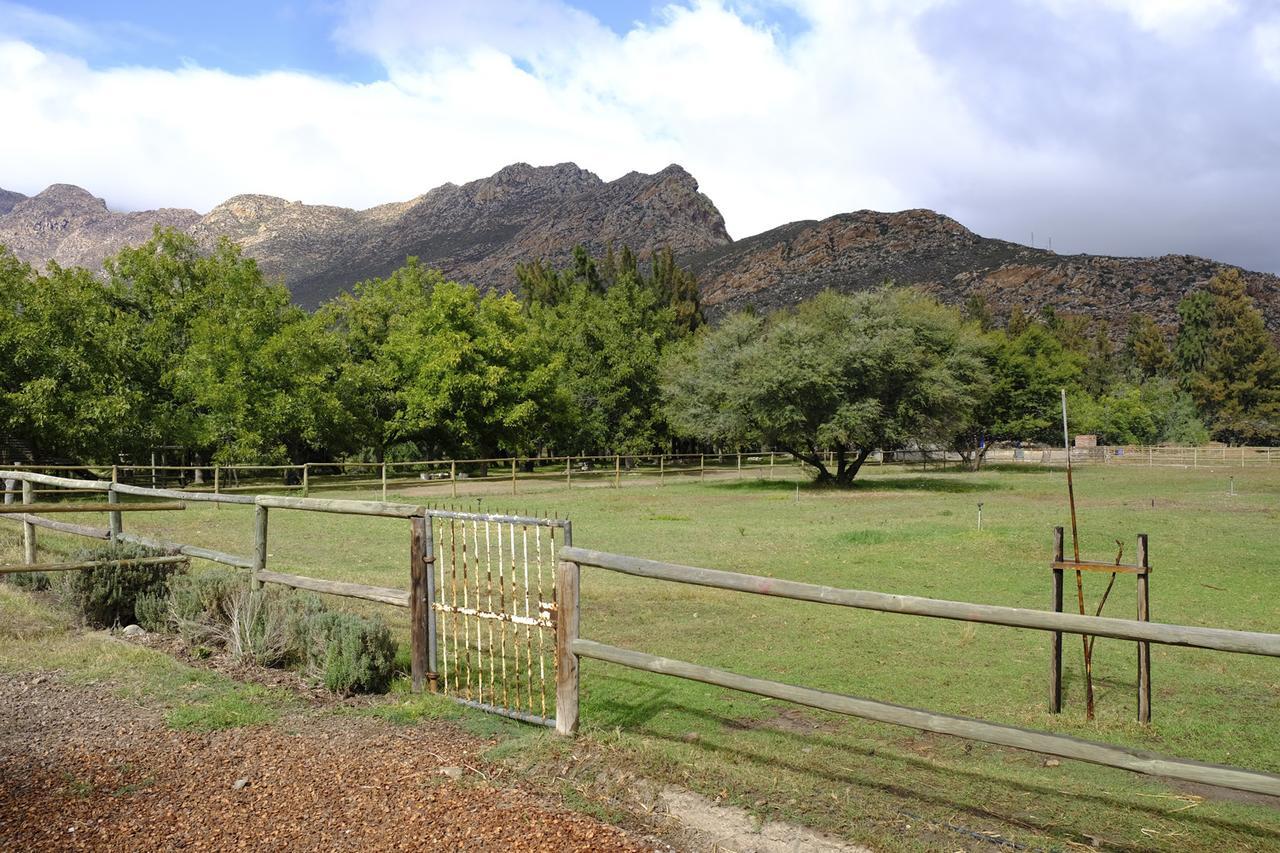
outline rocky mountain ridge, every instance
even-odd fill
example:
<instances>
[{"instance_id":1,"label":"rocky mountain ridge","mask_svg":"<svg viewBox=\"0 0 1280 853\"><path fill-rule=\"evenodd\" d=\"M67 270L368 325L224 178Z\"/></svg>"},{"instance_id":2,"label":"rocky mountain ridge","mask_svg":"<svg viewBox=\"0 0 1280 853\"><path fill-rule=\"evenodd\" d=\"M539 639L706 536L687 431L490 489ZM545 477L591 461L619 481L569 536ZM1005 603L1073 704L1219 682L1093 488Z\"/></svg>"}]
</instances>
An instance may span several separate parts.
<instances>
[{"instance_id":1,"label":"rocky mountain ridge","mask_svg":"<svg viewBox=\"0 0 1280 853\"><path fill-rule=\"evenodd\" d=\"M0 241L26 262L99 267L106 256L147 239L156 225L184 230L208 247L224 236L241 246L269 275L283 278L298 302L311 308L365 278L387 275L411 255L453 278L504 291L514 286L514 264L539 258L562 265L578 243L601 252L607 244L629 245L643 255L668 245L698 276L705 306L713 317L742 308L768 309L793 304L828 287L851 292L888 281L921 286L946 302L959 305L976 292L1000 315L1016 306L1031 314L1046 307L1103 318L1119 333L1131 314L1142 311L1167 328L1176 322L1176 305L1186 292L1228 265L1182 254L1149 259L1063 254L979 236L953 219L928 210L846 212L820 221L795 222L733 242L717 209L690 174L676 164L654 174L630 173L609 183L569 162L541 168L517 163L481 180L440 186L416 198L362 210L294 202L265 195L238 195L203 214L178 208L120 214L80 187L57 184L32 197L0 190ZM1280 277L1247 271L1244 278L1272 330L1280 333Z\"/></svg>"}]
</instances>

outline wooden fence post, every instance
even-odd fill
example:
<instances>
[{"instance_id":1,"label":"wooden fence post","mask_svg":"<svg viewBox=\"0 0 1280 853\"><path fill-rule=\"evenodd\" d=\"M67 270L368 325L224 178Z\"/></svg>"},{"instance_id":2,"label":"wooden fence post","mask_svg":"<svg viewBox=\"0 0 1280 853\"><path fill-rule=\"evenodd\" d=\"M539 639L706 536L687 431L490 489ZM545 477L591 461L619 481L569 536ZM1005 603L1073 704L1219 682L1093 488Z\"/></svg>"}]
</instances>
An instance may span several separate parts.
<instances>
[{"instance_id":1,"label":"wooden fence post","mask_svg":"<svg viewBox=\"0 0 1280 853\"><path fill-rule=\"evenodd\" d=\"M665 455L659 455L660 477L660 486L665 485Z\"/></svg>"},{"instance_id":2,"label":"wooden fence post","mask_svg":"<svg viewBox=\"0 0 1280 853\"><path fill-rule=\"evenodd\" d=\"M109 528L110 540L113 544L120 540L122 532L122 513L118 511L109 512ZM119 495L112 487L107 494L108 503L117 504L121 501Z\"/></svg>"},{"instance_id":3,"label":"wooden fence post","mask_svg":"<svg viewBox=\"0 0 1280 853\"><path fill-rule=\"evenodd\" d=\"M742 479L742 453L738 451L737 456L737 473L738 479Z\"/></svg>"},{"instance_id":4,"label":"wooden fence post","mask_svg":"<svg viewBox=\"0 0 1280 853\"><path fill-rule=\"evenodd\" d=\"M558 735L571 736L578 731L579 703L579 658L572 650L572 644L578 638L579 624L579 595L580 565L574 562L560 561L556 581L556 681L557 685L556 702L556 731Z\"/></svg>"},{"instance_id":5,"label":"wooden fence post","mask_svg":"<svg viewBox=\"0 0 1280 853\"><path fill-rule=\"evenodd\" d=\"M431 571L426 559L427 519L423 516L415 516L411 521L410 578L409 606L410 612L412 692L421 693L430 668L428 656L428 610L430 606L427 595L427 577Z\"/></svg>"},{"instance_id":6,"label":"wooden fence post","mask_svg":"<svg viewBox=\"0 0 1280 853\"><path fill-rule=\"evenodd\" d=\"M1061 712L1062 704L1062 632L1052 632L1051 637L1051 654L1049 708L1051 713L1056 714ZM1053 568L1052 608L1054 612L1063 612L1064 574L1062 569ZM1064 528L1058 525L1054 530L1054 561L1060 563L1064 558Z\"/></svg>"},{"instance_id":7,"label":"wooden fence post","mask_svg":"<svg viewBox=\"0 0 1280 853\"><path fill-rule=\"evenodd\" d=\"M387 502L387 464L385 460L381 464L381 485L382 501Z\"/></svg>"},{"instance_id":8,"label":"wooden fence post","mask_svg":"<svg viewBox=\"0 0 1280 853\"><path fill-rule=\"evenodd\" d=\"M566 459L566 487L571 489L571 468L572 458L567 456Z\"/></svg>"},{"instance_id":9,"label":"wooden fence post","mask_svg":"<svg viewBox=\"0 0 1280 853\"><path fill-rule=\"evenodd\" d=\"M434 522L428 513L423 519L425 527L425 539L423 549L423 560L425 571L425 576L427 660L427 679L430 692L436 693L438 689L437 615L434 606L436 600L435 577L435 561Z\"/></svg>"},{"instance_id":10,"label":"wooden fence post","mask_svg":"<svg viewBox=\"0 0 1280 853\"><path fill-rule=\"evenodd\" d=\"M620 455L615 454L615 489L620 488Z\"/></svg>"},{"instance_id":11,"label":"wooden fence post","mask_svg":"<svg viewBox=\"0 0 1280 853\"><path fill-rule=\"evenodd\" d=\"M1136 576L1137 590L1137 620L1146 622L1150 622L1149 597L1149 567L1148 534L1139 534L1137 538L1137 563L1142 569ZM1143 724L1150 724L1151 718L1150 644L1146 642L1138 642L1138 721Z\"/></svg>"},{"instance_id":12,"label":"wooden fence post","mask_svg":"<svg viewBox=\"0 0 1280 853\"><path fill-rule=\"evenodd\" d=\"M517 467L517 459L513 455L511 462L511 484L512 494L516 495Z\"/></svg>"},{"instance_id":13,"label":"wooden fence post","mask_svg":"<svg viewBox=\"0 0 1280 853\"><path fill-rule=\"evenodd\" d=\"M770 453L769 472L769 478L771 481L774 477L775 454L772 450Z\"/></svg>"},{"instance_id":14,"label":"wooden fence post","mask_svg":"<svg viewBox=\"0 0 1280 853\"><path fill-rule=\"evenodd\" d=\"M30 565L37 563L37 547L35 526L24 520L23 529L24 563ZM30 504L34 502L34 489L32 483L23 480L22 485L22 504Z\"/></svg>"},{"instance_id":15,"label":"wooden fence post","mask_svg":"<svg viewBox=\"0 0 1280 853\"><path fill-rule=\"evenodd\" d=\"M256 505L255 510L253 566L251 580L251 589L261 589L264 583L257 578L258 573L266 570L267 557L268 510L266 506Z\"/></svg>"},{"instance_id":16,"label":"wooden fence post","mask_svg":"<svg viewBox=\"0 0 1280 853\"><path fill-rule=\"evenodd\" d=\"M304 463L302 466L303 471L302 482L302 496L307 498L309 491L309 463Z\"/></svg>"},{"instance_id":17,"label":"wooden fence post","mask_svg":"<svg viewBox=\"0 0 1280 853\"><path fill-rule=\"evenodd\" d=\"M219 464L215 464L214 469L214 495L220 495L220 473L221 469ZM216 510L220 508L220 502L215 502L214 506Z\"/></svg>"},{"instance_id":18,"label":"wooden fence post","mask_svg":"<svg viewBox=\"0 0 1280 853\"><path fill-rule=\"evenodd\" d=\"M451 491L452 497L457 498L457 480L456 461L451 461L450 466L450 475Z\"/></svg>"},{"instance_id":19,"label":"wooden fence post","mask_svg":"<svg viewBox=\"0 0 1280 853\"><path fill-rule=\"evenodd\" d=\"M700 481L703 481L705 478L705 454L700 454Z\"/></svg>"}]
</instances>

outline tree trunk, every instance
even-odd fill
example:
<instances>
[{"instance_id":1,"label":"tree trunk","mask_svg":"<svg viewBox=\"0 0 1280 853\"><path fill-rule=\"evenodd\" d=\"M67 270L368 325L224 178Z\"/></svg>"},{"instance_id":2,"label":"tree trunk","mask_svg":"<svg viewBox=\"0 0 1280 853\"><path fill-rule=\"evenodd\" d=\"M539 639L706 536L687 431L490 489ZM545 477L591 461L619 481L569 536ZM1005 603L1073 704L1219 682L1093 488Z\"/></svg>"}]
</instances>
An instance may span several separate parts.
<instances>
[{"instance_id":1,"label":"tree trunk","mask_svg":"<svg viewBox=\"0 0 1280 853\"><path fill-rule=\"evenodd\" d=\"M835 485L840 488L847 488L851 487L856 476L862 466L872 453L872 448L860 448L852 459L848 459L842 449L837 455L839 466L835 481Z\"/></svg>"}]
</instances>

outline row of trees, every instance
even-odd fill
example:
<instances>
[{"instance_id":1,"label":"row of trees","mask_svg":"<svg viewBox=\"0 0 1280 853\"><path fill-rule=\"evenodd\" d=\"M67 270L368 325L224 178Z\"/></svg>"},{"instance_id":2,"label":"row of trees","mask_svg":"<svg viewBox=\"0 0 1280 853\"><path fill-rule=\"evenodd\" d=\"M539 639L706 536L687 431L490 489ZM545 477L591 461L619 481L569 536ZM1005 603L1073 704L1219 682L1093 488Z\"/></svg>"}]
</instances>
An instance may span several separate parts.
<instances>
[{"instance_id":1,"label":"row of trees","mask_svg":"<svg viewBox=\"0 0 1280 853\"><path fill-rule=\"evenodd\" d=\"M579 248L565 270L537 263L517 267L517 294L483 294L410 261L388 277L364 281L311 314L291 304L287 293L227 242L206 254L184 235L162 231L144 246L121 250L99 275L52 265L40 272L0 252L0 429L42 457L98 461L143 456L156 446L182 446L206 462L296 462L348 456L371 458L526 455L549 448L572 452L646 452L682 442L784 448L813 463L824 479L845 485L871 450L917 443L954 446L976 465L992 441L1055 440L1058 388L1070 388L1073 428L1113 442L1280 441L1280 358L1237 274L1225 272L1185 299L1172 347L1149 318L1135 317L1118 352L1102 326L1051 312L1032 318L1016 312L999 325L979 299L957 312L910 290L887 288L852 296L829 293L767 317L742 314L705 328L695 280L664 251L643 263L627 248L596 258ZM824 449L836 449L833 469L822 467Z\"/></svg>"}]
</instances>

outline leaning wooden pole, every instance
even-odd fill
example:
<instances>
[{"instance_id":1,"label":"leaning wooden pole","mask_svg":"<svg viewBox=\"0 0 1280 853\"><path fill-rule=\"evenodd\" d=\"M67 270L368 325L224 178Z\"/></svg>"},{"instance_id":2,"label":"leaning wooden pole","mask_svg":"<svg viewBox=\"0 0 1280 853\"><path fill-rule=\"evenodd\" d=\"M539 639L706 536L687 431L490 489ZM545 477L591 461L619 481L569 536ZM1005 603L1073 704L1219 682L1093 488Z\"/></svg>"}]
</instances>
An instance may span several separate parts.
<instances>
[{"instance_id":1,"label":"leaning wooden pole","mask_svg":"<svg viewBox=\"0 0 1280 853\"><path fill-rule=\"evenodd\" d=\"M31 565L37 563L37 547L35 527L31 522L23 520L23 529L24 564ZM34 503L34 488L32 482L24 480L22 484L22 504L27 505Z\"/></svg>"},{"instance_id":2,"label":"leaning wooden pole","mask_svg":"<svg viewBox=\"0 0 1280 853\"><path fill-rule=\"evenodd\" d=\"M423 515L411 519L410 566L410 585L409 600L410 618L412 691L419 694L423 691L430 667L428 657L428 609L430 605L427 595L428 574L431 570L426 559L427 520Z\"/></svg>"},{"instance_id":3,"label":"leaning wooden pole","mask_svg":"<svg viewBox=\"0 0 1280 853\"><path fill-rule=\"evenodd\" d=\"M563 736L572 736L578 731L579 706L579 666L578 657L573 648L579 633L579 591L580 569L579 563L561 560L558 566L556 580L556 616L555 639L556 661L556 733Z\"/></svg>"},{"instance_id":4,"label":"leaning wooden pole","mask_svg":"<svg viewBox=\"0 0 1280 853\"><path fill-rule=\"evenodd\" d=\"M1067 467L1067 479L1073 546L1074 562L1080 562L1080 552L1076 510L1073 485L1073 472L1068 431L1066 390L1061 388L1061 399L1064 445ZM1091 650L1090 638L1082 634L1082 646L1085 672L1086 690L1086 720L1094 720L1094 695L1092 679ZM1086 615L1081 571L1077 569L1076 574L1078 605L1080 615Z\"/></svg>"}]
</instances>

